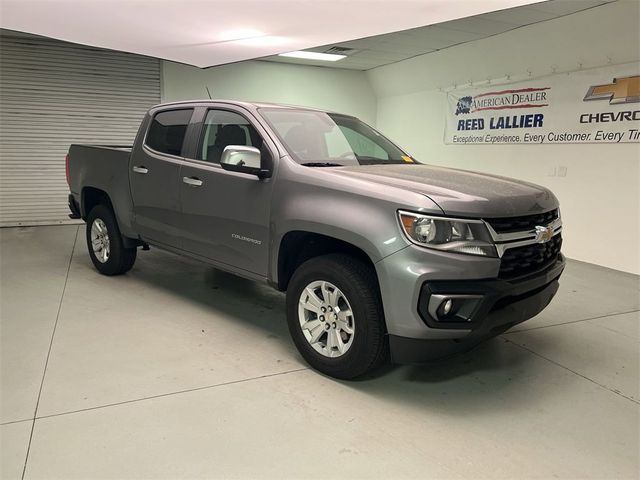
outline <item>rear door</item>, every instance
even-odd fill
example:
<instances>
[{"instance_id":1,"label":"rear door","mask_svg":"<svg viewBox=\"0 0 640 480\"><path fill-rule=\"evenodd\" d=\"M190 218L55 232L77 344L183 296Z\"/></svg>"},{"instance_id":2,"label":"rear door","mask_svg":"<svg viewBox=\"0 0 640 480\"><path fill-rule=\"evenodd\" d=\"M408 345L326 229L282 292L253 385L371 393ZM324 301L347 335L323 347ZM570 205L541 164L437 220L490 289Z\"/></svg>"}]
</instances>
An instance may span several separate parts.
<instances>
[{"instance_id":1,"label":"rear door","mask_svg":"<svg viewBox=\"0 0 640 480\"><path fill-rule=\"evenodd\" d=\"M180 169L183 158L183 150L186 144L185 137L194 108L181 108L159 111L154 113L142 144L138 144L131 156L129 176L134 207L134 221L138 232L146 241L179 248L181 239L180 230Z\"/></svg>"},{"instance_id":2,"label":"rear door","mask_svg":"<svg viewBox=\"0 0 640 480\"><path fill-rule=\"evenodd\" d=\"M181 181L183 248L189 252L249 272L263 276L268 275L269 225L273 179L260 179L256 176L223 170L219 163L222 152L227 145L253 146L260 149L262 154L274 156L275 148L260 125L251 118L248 112L227 105L202 111L203 121L195 140L196 147L185 160L180 173Z\"/></svg>"}]
</instances>

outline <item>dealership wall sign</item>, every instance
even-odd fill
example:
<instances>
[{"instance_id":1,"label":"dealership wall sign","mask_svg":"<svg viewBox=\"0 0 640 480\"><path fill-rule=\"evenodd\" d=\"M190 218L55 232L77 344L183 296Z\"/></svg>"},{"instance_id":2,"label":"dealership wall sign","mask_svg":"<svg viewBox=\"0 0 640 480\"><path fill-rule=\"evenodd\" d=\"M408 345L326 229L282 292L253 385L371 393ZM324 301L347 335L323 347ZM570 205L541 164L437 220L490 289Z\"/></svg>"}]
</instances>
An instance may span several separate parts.
<instances>
[{"instance_id":1,"label":"dealership wall sign","mask_svg":"<svg viewBox=\"0 0 640 480\"><path fill-rule=\"evenodd\" d=\"M532 144L555 143L640 143L640 64L628 64L550 76L540 79L493 87L462 91L448 92L444 143L451 144Z\"/></svg>"}]
</instances>

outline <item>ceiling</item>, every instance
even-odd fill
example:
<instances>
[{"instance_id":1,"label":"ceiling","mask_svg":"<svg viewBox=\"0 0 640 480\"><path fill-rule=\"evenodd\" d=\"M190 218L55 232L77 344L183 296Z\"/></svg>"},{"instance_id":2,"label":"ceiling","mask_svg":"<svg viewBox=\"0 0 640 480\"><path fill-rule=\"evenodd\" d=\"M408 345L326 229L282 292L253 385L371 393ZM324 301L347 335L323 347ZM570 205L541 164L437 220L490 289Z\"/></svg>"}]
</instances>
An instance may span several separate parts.
<instances>
[{"instance_id":1,"label":"ceiling","mask_svg":"<svg viewBox=\"0 0 640 480\"><path fill-rule=\"evenodd\" d=\"M602 5L617 0L551 0L544 2L503 10L412 29L345 42L330 43L324 46L308 49L314 52L331 52L347 54L347 58L335 62L315 61L275 56L267 57L262 60L360 70L366 70L407 59L415 56L429 53L445 48L498 34L527 25L544 21ZM337 51L336 47L347 50L343 52Z\"/></svg>"},{"instance_id":2,"label":"ceiling","mask_svg":"<svg viewBox=\"0 0 640 480\"><path fill-rule=\"evenodd\" d=\"M342 44L351 40L420 27L533 3L537 0L295 0L180 0L2 0L0 4L0 28L40 35L82 44L141 54L203 67L229 63L324 45ZM364 69L401 59L400 55L425 53L423 43L431 51L459 41L468 41L495 31L496 24L512 28L514 21L529 21L525 18L507 15L506 20L482 19L440 32L436 31L424 37L417 31L406 32L404 37L390 46L366 48L368 44L356 44L361 51L342 66L352 63L350 68ZM543 19L555 13L543 10L531 10L536 19ZM590 4L591 0L572 0L576 4ZM407 42L407 51L403 52L403 41Z\"/></svg>"}]
</instances>

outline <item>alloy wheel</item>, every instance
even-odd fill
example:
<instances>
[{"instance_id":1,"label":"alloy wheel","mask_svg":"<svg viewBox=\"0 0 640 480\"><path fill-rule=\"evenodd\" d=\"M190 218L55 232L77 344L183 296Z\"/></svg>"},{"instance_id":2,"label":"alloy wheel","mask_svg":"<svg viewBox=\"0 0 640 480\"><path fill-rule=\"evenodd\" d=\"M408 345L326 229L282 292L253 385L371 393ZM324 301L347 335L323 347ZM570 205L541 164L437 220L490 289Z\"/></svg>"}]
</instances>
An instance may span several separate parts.
<instances>
[{"instance_id":1,"label":"alloy wheel","mask_svg":"<svg viewBox=\"0 0 640 480\"><path fill-rule=\"evenodd\" d=\"M344 355L352 345L355 331L355 324L353 312L347 298L343 292L330 282L320 280L309 283L300 295L298 310L299 323L305 338L315 351L328 358L335 358Z\"/></svg>"},{"instance_id":2,"label":"alloy wheel","mask_svg":"<svg viewBox=\"0 0 640 480\"><path fill-rule=\"evenodd\" d=\"M92 224L91 229L91 244L93 252L97 260L101 263L105 263L108 261L110 254L110 242L106 225L100 218L96 218Z\"/></svg>"}]
</instances>

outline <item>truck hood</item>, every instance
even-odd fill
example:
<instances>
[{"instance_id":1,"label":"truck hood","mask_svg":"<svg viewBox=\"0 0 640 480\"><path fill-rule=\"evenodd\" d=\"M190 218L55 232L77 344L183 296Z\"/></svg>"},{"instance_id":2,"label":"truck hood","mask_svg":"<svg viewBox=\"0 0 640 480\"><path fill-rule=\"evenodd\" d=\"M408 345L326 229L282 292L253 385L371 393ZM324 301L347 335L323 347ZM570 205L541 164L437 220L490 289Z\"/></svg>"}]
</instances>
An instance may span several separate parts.
<instances>
[{"instance_id":1,"label":"truck hood","mask_svg":"<svg viewBox=\"0 0 640 480\"><path fill-rule=\"evenodd\" d=\"M558 206L558 201L551 191L541 186L509 178L482 173L427 165L407 164L392 164L388 165L368 165L331 168L332 173L368 181L373 184L384 185L423 194L436 203L446 215L472 217L504 217L534 214L550 210Z\"/></svg>"}]
</instances>

